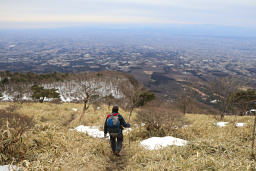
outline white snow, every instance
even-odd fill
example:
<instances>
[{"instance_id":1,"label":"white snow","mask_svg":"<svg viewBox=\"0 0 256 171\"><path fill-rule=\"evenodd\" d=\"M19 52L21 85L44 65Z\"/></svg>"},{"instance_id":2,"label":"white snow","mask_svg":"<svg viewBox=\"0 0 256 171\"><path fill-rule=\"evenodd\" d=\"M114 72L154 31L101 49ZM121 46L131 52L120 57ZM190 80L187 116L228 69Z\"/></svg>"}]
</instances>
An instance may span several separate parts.
<instances>
[{"instance_id":1,"label":"white snow","mask_svg":"<svg viewBox=\"0 0 256 171\"><path fill-rule=\"evenodd\" d=\"M3 101L13 101L13 96L8 95L6 92L2 92L4 93L1 95L3 95L1 99Z\"/></svg>"},{"instance_id":2,"label":"white snow","mask_svg":"<svg viewBox=\"0 0 256 171\"><path fill-rule=\"evenodd\" d=\"M87 126L81 125L79 126L74 129L71 130L75 130L79 132L86 133L90 136L96 138L104 138L104 132L99 130L99 127L95 126ZM123 133L127 133L131 131L132 130L131 128L127 128L127 129L123 131ZM107 138L109 138L109 134L107 134Z\"/></svg>"},{"instance_id":3,"label":"white snow","mask_svg":"<svg viewBox=\"0 0 256 171\"><path fill-rule=\"evenodd\" d=\"M165 136L167 137L152 137L148 139L141 141L141 145L147 149L150 150L158 149L172 145L181 146L187 145L188 141L181 139L170 136Z\"/></svg>"},{"instance_id":4,"label":"white snow","mask_svg":"<svg viewBox=\"0 0 256 171\"><path fill-rule=\"evenodd\" d=\"M64 98L63 95L60 95L60 98L62 102L71 102L72 101L70 97L68 97Z\"/></svg>"},{"instance_id":5,"label":"white snow","mask_svg":"<svg viewBox=\"0 0 256 171\"><path fill-rule=\"evenodd\" d=\"M28 100L26 101L31 100L32 100L32 98L27 96L28 95L24 95L22 98L22 100Z\"/></svg>"},{"instance_id":6,"label":"white snow","mask_svg":"<svg viewBox=\"0 0 256 171\"><path fill-rule=\"evenodd\" d=\"M235 126L240 127L242 127L246 125L246 123L236 123Z\"/></svg>"},{"instance_id":7,"label":"white snow","mask_svg":"<svg viewBox=\"0 0 256 171\"><path fill-rule=\"evenodd\" d=\"M229 123L227 122L217 122L217 124L216 125L220 127L224 127Z\"/></svg>"},{"instance_id":8,"label":"white snow","mask_svg":"<svg viewBox=\"0 0 256 171\"><path fill-rule=\"evenodd\" d=\"M215 98L215 100L210 101L210 103L216 104L218 102Z\"/></svg>"},{"instance_id":9,"label":"white snow","mask_svg":"<svg viewBox=\"0 0 256 171\"><path fill-rule=\"evenodd\" d=\"M0 164L0 171L13 171L18 169L17 166L11 165L3 165L1 166Z\"/></svg>"},{"instance_id":10,"label":"white snow","mask_svg":"<svg viewBox=\"0 0 256 171\"><path fill-rule=\"evenodd\" d=\"M79 110L76 108L72 108L73 111L77 112Z\"/></svg>"},{"instance_id":11,"label":"white snow","mask_svg":"<svg viewBox=\"0 0 256 171\"><path fill-rule=\"evenodd\" d=\"M90 136L91 136L95 138L104 138L104 132L99 130L98 127L92 126L94 127L81 125L75 128L76 131L86 133Z\"/></svg>"},{"instance_id":12,"label":"white snow","mask_svg":"<svg viewBox=\"0 0 256 171\"><path fill-rule=\"evenodd\" d=\"M125 128L127 129L123 130L123 133L128 133L133 129L131 128Z\"/></svg>"},{"instance_id":13,"label":"white snow","mask_svg":"<svg viewBox=\"0 0 256 171\"><path fill-rule=\"evenodd\" d=\"M256 112L256 109L251 109L250 112L253 113L251 112Z\"/></svg>"}]
</instances>

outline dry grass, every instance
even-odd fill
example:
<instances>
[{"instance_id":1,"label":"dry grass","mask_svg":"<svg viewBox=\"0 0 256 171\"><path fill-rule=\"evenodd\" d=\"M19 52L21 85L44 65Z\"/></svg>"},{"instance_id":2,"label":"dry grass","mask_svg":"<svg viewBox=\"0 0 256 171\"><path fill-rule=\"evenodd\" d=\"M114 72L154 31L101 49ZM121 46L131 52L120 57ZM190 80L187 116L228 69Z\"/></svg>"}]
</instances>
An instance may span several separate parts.
<instances>
[{"instance_id":1,"label":"dry grass","mask_svg":"<svg viewBox=\"0 0 256 171\"><path fill-rule=\"evenodd\" d=\"M187 128L179 129L171 134L171 135L191 141L186 147L176 147L172 146L159 151L146 151L141 149L142 152L138 153L130 160L137 161L136 167L132 167L133 169L158 170L165 170L163 169L172 170L255 170L255 159L250 157L250 149L251 141L250 143L252 128L252 117L227 117L226 121L232 122L226 127L220 128L215 125L216 121L213 117L205 115L186 115L187 119L190 120L191 125ZM234 121L245 122L249 124L246 127L238 128L233 125Z\"/></svg>"},{"instance_id":2,"label":"dry grass","mask_svg":"<svg viewBox=\"0 0 256 171\"><path fill-rule=\"evenodd\" d=\"M12 112L16 108L12 107L11 107L7 109L9 110L4 110L0 109L0 136L0 162L4 163L8 163L14 161L19 161L23 159L25 159L25 155L27 150L26 146L22 140L23 140L23 134L28 130L32 128L34 124L31 118L27 116Z\"/></svg>"},{"instance_id":3,"label":"dry grass","mask_svg":"<svg viewBox=\"0 0 256 171\"><path fill-rule=\"evenodd\" d=\"M121 159L116 160L111 154L110 147L108 141L103 139L96 139L82 133L68 130L80 124L78 119L82 110L82 104L76 104L68 103L64 104L38 103L24 103L14 109L14 112L20 113L34 118L35 126L31 129L25 132L22 136L23 141L26 146L26 152L25 161L19 161L19 165L23 165L29 170L116 170L198 170L256 170L255 159L250 156L250 150L253 121L253 117L249 116L240 117L230 116L225 117L225 121L231 122L227 127L220 128L215 125L217 121L215 117L210 115L200 115L192 114L184 116L190 124L185 128L178 128L169 132L169 135L184 139L189 140L189 144L183 147L172 146L156 151L147 151L139 145L140 132L146 131L144 127L132 130L131 136L137 136L128 146L128 136L126 135L124 141L124 146ZM101 106L100 110L89 109L82 121L83 124L103 126L105 115L111 111L107 106ZM14 104L10 103L0 103L0 109L5 109ZM235 122L244 122L248 125L244 127L234 127ZM121 110L120 113L127 119L129 113ZM135 114L131 119L132 123L135 123ZM73 111L72 108L78 108L77 112ZM73 120L70 120L73 116Z\"/></svg>"}]
</instances>

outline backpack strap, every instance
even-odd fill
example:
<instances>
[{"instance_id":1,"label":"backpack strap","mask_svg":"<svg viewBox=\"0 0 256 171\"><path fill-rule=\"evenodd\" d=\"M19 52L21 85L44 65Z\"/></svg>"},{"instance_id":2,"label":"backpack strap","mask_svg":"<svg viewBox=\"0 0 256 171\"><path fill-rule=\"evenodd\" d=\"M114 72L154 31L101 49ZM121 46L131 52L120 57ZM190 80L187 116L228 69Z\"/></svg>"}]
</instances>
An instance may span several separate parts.
<instances>
[{"instance_id":1,"label":"backpack strap","mask_svg":"<svg viewBox=\"0 0 256 171\"><path fill-rule=\"evenodd\" d=\"M116 116L120 113L114 113L111 115Z\"/></svg>"},{"instance_id":2,"label":"backpack strap","mask_svg":"<svg viewBox=\"0 0 256 171\"><path fill-rule=\"evenodd\" d=\"M107 117L108 118L113 115L114 116L116 116L120 113L111 113L113 114L108 114Z\"/></svg>"}]
</instances>

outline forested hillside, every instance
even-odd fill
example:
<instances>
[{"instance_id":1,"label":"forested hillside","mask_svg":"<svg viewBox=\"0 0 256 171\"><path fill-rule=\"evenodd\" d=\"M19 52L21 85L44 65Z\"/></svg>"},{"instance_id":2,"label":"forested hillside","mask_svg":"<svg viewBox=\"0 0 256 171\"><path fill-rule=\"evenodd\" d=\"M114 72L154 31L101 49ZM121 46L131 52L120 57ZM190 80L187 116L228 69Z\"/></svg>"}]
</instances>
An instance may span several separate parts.
<instances>
[{"instance_id":1,"label":"forested hillside","mask_svg":"<svg viewBox=\"0 0 256 171\"><path fill-rule=\"evenodd\" d=\"M101 72L79 73L75 74L67 73L56 73L42 74L26 73L22 73L0 72L0 91L2 96L0 100L5 101L26 101L39 100L44 98L44 101L51 101L74 102L82 102L86 97L89 94L95 98L100 97L101 99L105 97L112 97L116 99L121 99L126 97L126 93L133 90L136 82L132 77L126 74L120 72L104 71L106 72ZM55 91L57 94L53 95Z\"/></svg>"}]
</instances>

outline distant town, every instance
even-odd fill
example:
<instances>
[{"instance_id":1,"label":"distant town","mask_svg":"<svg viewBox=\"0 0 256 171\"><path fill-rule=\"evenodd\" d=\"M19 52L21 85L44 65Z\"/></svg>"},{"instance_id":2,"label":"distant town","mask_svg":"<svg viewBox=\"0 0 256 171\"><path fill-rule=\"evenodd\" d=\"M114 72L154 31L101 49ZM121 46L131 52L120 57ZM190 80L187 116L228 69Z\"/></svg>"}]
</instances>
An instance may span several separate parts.
<instances>
[{"instance_id":1,"label":"distant town","mask_svg":"<svg viewBox=\"0 0 256 171\"><path fill-rule=\"evenodd\" d=\"M157 93L161 93L167 96L172 96L177 89L184 87L179 85L189 82L205 82L209 76L223 77L228 76L236 76L247 80L252 86L255 85L256 71L256 40L247 38L182 36L145 35L141 36L125 35L120 34L114 35L90 34L82 36L74 35L64 36L56 34L52 35L43 34L32 36L28 34L15 37L10 35L3 35L0 39L0 70L2 71L46 73L47 72L80 72L91 71L114 70L129 73L142 82L149 88Z\"/></svg>"}]
</instances>

